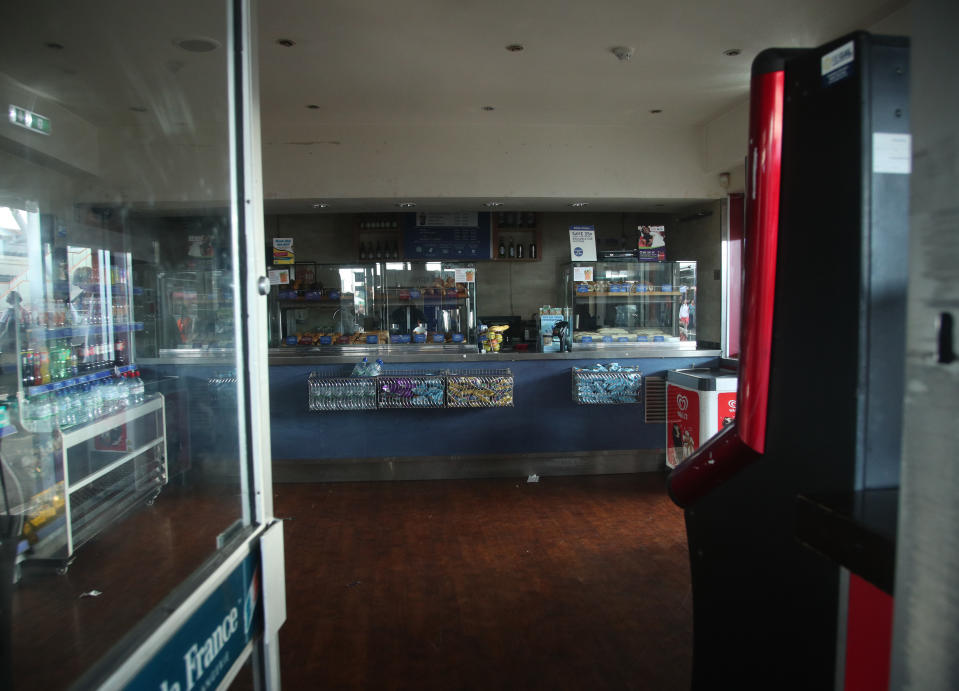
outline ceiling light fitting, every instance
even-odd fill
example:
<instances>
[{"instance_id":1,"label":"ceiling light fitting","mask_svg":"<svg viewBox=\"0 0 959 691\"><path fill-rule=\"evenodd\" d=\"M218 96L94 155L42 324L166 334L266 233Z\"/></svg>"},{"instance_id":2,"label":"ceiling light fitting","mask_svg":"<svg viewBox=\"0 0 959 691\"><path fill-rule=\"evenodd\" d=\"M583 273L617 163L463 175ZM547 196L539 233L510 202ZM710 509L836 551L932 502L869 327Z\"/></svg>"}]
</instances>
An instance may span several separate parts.
<instances>
[{"instance_id":1,"label":"ceiling light fitting","mask_svg":"<svg viewBox=\"0 0 959 691\"><path fill-rule=\"evenodd\" d=\"M189 38L174 39L173 43L181 49L189 52L202 53L211 52L217 49L221 45L216 40L204 37L191 37Z\"/></svg>"},{"instance_id":2,"label":"ceiling light fitting","mask_svg":"<svg viewBox=\"0 0 959 691\"><path fill-rule=\"evenodd\" d=\"M329 203L321 202L317 203L313 203L313 208L317 208L322 209L328 208L330 205Z\"/></svg>"},{"instance_id":3,"label":"ceiling light fitting","mask_svg":"<svg viewBox=\"0 0 959 691\"><path fill-rule=\"evenodd\" d=\"M588 205L588 202L573 202L568 205L575 208L579 208L584 207Z\"/></svg>"},{"instance_id":4,"label":"ceiling light fitting","mask_svg":"<svg viewBox=\"0 0 959 691\"><path fill-rule=\"evenodd\" d=\"M305 106L307 107L305 108L312 109L319 109L320 107L319 105L315 104L309 104Z\"/></svg>"},{"instance_id":5,"label":"ceiling light fitting","mask_svg":"<svg viewBox=\"0 0 959 691\"><path fill-rule=\"evenodd\" d=\"M524 46L522 44L514 43L515 44L510 44L506 46L506 50L512 52L520 52L524 50Z\"/></svg>"},{"instance_id":6,"label":"ceiling light fitting","mask_svg":"<svg viewBox=\"0 0 959 691\"><path fill-rule=\"evenodd\" d=\"M488 208L493 208L498 207L503 205L504 204L502 202L490 201L484 203L484 206Z\"/></svg>"},{"instance_id":7,"label":"ceiling light fitting","mask_svg":"<svg viewBox=\"0 0 959 691\"><path fill-rule=\"evenodd\" d=\"M734 57L740 55L742 51L739 49L728 49L723 52L724 55L728 57Z\"/></svg>"},{"instance_id":8,"label":"ceiling light fitting","mask_svg":"<svg viewBox=\"0 0 959 691\"><path fill-rule=\"evenodd\" d=\"M400 208L412 208L416 206L416 202L400 202L395 205Z\"/></svg>"},{"instance_id":9,"label":"ceiling light fitting","mask_svg":"<svg viewBox=\"0 0 959 691\"><path fill-rule=\"evenodd\" d=\"M64 45L58 42L48 42L44 44L47 48L55 50L64 50Z\"/></svg>"},{"instance_id":10,"label":"ceiling light fitting","mask_svg":"<svg viewBox=\"0 0 959 691\"><path fill-rule=\"evenodd\" d=\"M654 115L662 113L664 111L661 109L652 109L648 112L651 114L655 114Z\"/></svg>"},{"instance_id":11,"label":"ceiling light fitting","mask_svg":"<svg viewBox=\"0 0 959 691\"><path fill-rule=\"evenodd\" d=\"M147 112L147 108L140 106L131 106L129 109L134 112L141 113L145 113Z\"/></svg>"},{"instance_id":12,"label":"ceiling light fitting","mask_svg":"<svg viewBox=\"0 0 959 691\"><path fill-rule=\"evenodd\" d=\"M626 62L630 60L634 53L634 49L629 47L621 46L617 46L610 49L612 53L616 56L619 61Z\"/></svg>"},{"instance_id":13,"label":"ceiling light fitting","mask_svg":"<svg viewBox=\"0 0 959 691\"><path fill-rule=\"evenodd\" d=\"M289 48L297 44L294 40L286 38L281 38L277 39L276 43L281 46Z\"/></svg>"},{"instance_id":14,"label":"ceiling light fitting","mask_svg":"<svg viewBox=\"0 0 959 691\"><path fill-rule=\"evenodd\" d=\"M496 107L487 105L482 107L482 110L489 112L490 111L494 111Z\"/></svg>"}]
</instances>

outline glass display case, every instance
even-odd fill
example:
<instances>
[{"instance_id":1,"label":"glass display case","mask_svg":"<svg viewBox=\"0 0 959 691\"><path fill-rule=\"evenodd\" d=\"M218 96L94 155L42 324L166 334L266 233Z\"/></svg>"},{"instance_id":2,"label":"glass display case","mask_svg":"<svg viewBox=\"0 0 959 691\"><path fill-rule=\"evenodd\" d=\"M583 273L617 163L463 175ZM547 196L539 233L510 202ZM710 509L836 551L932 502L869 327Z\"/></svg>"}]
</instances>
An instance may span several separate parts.
<instances>
[{"instance_id":1,"label":"glass display case","mask_svg":"<svg viewBox=\"0 0 959 691\"><path fill-rule=\"evenodd\" d=\"M229 270L206 270L163 272L158 274L156 294L159 301L156 330L160 355L165 356L177 351L199 350L205 352L230 352L234 347L233 277Z\"/></svg>"},{"instance_id":2,"label":"glass display case","mask_svg":"<svg viewBox=\"0 0 959 691\"><path fill-rule=\"evenodd\" d=\"M385 349L392 347L439 349L467 349L476 347L476 297L475 266L470 264L437 262L398 262L370 264L329 265L308 263L294 265L288 276L283 276L283 268L274 266L273 275L288 282L272 286L270 297L271 346L293 349L335 349L343 347Z\"/></svg>"},{"instance_id":3,"label":"glass display case","mask_svg":"<svg viewBox=\"0 0 959 691\"><path fill-rule=\"evenodd\" d=\"M568 264L563 271L561 289L572 334L572 348L584 350L643 346L648 345L695 348L696 262L643 262L632 259L593 262L576 262Z\"/></svg>"}]
</instances>

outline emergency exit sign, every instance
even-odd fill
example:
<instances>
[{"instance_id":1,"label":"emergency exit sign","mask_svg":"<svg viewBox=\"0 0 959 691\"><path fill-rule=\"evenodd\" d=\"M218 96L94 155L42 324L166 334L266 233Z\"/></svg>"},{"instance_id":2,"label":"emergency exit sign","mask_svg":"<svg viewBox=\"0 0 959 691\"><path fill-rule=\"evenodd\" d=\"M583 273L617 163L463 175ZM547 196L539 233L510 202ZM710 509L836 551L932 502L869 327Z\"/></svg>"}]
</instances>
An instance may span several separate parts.
<instances>
[{"instance_id":1,"label":"emergency exit sign","mask_svg":"<svg viewBox=\"0 0 959 691\"><path fill-rule=\"evenodd\" d=\"M10 123L30 130L36 132L47 135L51 134L51 123L49 119L31 111L14 105L10 105L8 110Z\"/></svg>"}]
</instances>

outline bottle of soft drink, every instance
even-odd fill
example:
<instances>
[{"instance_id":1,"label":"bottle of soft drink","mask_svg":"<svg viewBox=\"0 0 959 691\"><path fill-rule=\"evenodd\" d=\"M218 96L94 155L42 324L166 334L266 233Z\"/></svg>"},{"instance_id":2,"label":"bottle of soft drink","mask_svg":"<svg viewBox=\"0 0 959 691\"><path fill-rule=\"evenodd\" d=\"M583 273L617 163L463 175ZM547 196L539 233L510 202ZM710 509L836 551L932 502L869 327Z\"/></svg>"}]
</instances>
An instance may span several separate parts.
<instances>
[{"instance_id":1,"label":"bottle of soft drink","mask_svg":"<svg viewBox=\"0 0 959 691\"><path fill-rule=\"evenodd\" d=\"M139 371L135 370L130 373L132 382L131 393L133 404L141 404L145 399L145 388L144 383L140 377Z\"/></svg>"},{"instance_id":2,"label":"bottle of soft drink","mask_svg":"<svg viewBox=\"0 0 959 691\"><path fill-rule=\"evenodd\" d=\"M50 352L45 345L41 345L39 350L40 360L40 384L50 384Z\"/></svg>"},{"instance_id":3,"label":"bottle of soft drink","mask_svg":"<svg viewBox=\"0 0 959 691\"><path fill-rule=\"evenodd\" d=\"M105 414L104 406L103 393L100 380L89 383L88 397L89 403L89 419L95 419L100 417Z\"/></svg>"},{"instance_id":4,"label":"bottle of soft drink","mask_svg":"<svg viewBox=\"0 0 959 691\"><path fill-rule=\"evenodd\" d=\"M33 365L33 351L28 349L23 351L22 352L21 360L22 378L22 382L25 387L35 385L35 377Z\"/></svg>"},{"instance_id":5,"label":"bottle of soft drink","mask_svg":"<svg viewBox=\"0 0 959 691\"><path fill-rule=\"evenodd\" d=\"M116 405L116 409L121 410L127 408L130 403L130 383L127 377L121 374L112 378L114 394Z\"/></svg>"}]
</instances>

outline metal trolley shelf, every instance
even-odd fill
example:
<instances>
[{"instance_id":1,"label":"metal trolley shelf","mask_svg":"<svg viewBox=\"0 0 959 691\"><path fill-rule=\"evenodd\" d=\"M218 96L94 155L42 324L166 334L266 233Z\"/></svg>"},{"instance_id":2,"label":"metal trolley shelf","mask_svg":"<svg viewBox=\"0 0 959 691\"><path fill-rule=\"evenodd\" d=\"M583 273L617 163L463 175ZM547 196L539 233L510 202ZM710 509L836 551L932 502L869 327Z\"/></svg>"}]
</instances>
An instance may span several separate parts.
<instances>
[{"instance_id":1,"label":"metal trolley shelf","mask_svg":"<svg viewBox=\"0 0 959 691\"><path fill-rule=\"evenodd\" d=\"M642 393L642 373L638 370L625 368L607 371L576 368L571 369L572 389L572 398L577 404L588 405L630 404L640 402Z\"/></svg>"},{"instance_id":2,"label":"metal trolley shelf","mask_svg":"<svg viewBox=\"0 0 959 691\"><path fill-rule=\"evenodd\" d=\"M402 370L385 370L380 374L372 377L350 376L348 368L331 367L312 372L307 380L308 394L308 407L311 412L344 410L471 408L508 407L513 406L513 377L510 369L481 369L456 371Z\"/></svg>"},{"instance_id":3,"label":"metal trolley shelf","mask_svg":"<svg viewBox=\"0 0 959 691\"><path fill-rule=\"evenodd\" d=\"M54 506L62 505L63 517L58 530L47 531L29 555L28 562L54 565L64 572L74 558L77 549L142 501L152 502L168 480L164 397L156 393L144 401L85 424L56 431L62 450L62 495L53 498Z\"/></svg>"}]
</instances>

